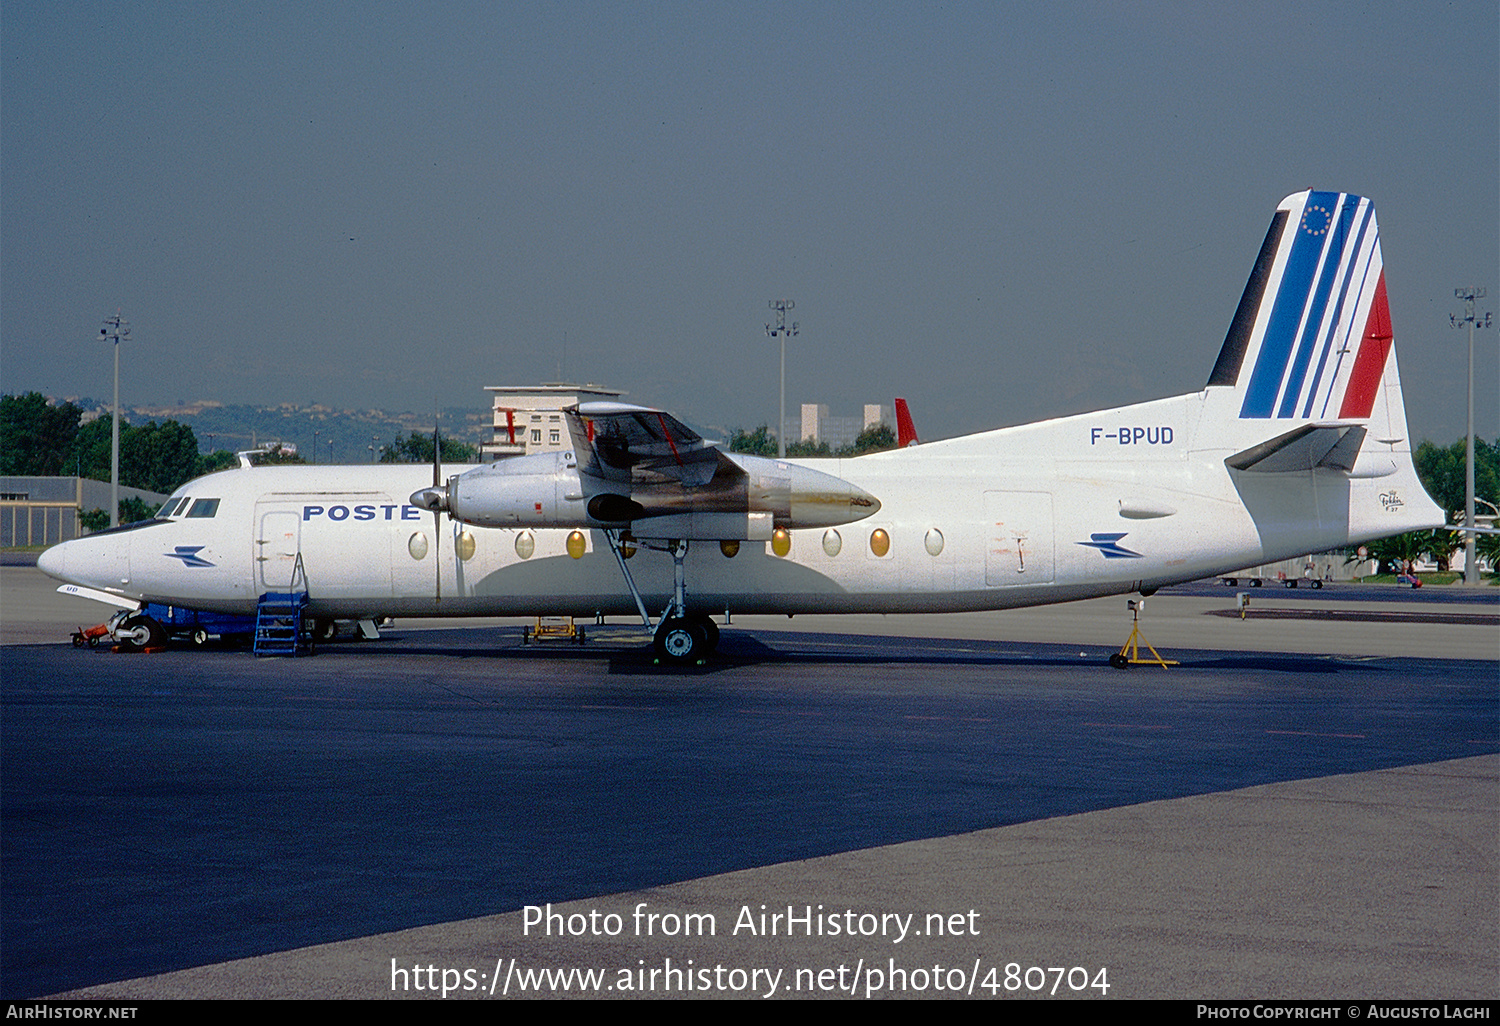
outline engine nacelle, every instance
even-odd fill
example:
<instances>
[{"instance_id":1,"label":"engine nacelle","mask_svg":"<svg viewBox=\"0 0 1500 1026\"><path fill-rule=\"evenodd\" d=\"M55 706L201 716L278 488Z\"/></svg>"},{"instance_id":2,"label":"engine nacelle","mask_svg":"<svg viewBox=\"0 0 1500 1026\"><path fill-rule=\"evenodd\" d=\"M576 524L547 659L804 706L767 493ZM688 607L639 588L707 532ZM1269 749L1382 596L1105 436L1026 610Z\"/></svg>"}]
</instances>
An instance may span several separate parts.
<instances>
[{"instance_id":1,"label":"engine nacelle","mask_svg":"<svg viewBox=\"0 0 1500 1026\"><path fill-rule=\"evenodd\" d=\"M632 482L612 481L581 474L572 451L509 458L450 478L445 486L423 489L411 495L412 504L431 510L447 510L454 519L482 527L628 527L636 537L762 540L774 528L819 528L846 524L870 516L881 507L878 500L853 484L821 471L767 458L730 454L710 480L693 487L659 472L640 472Z\"/></svg>"},{"instance_id":2,"label":"engine nacelle","mask_svg":"<svg viewBox=\"0 0 1500 1026\"><path fill-rule=\"evenodd\" d=\"M422 490L412 495L412 503L430 509L447 510L456 520L482 527L570 527L593 526L586 510L580 476L571 453L551 452L511 458L475 469L449 479L446 486Z\"/></svg>"}]
</instances>

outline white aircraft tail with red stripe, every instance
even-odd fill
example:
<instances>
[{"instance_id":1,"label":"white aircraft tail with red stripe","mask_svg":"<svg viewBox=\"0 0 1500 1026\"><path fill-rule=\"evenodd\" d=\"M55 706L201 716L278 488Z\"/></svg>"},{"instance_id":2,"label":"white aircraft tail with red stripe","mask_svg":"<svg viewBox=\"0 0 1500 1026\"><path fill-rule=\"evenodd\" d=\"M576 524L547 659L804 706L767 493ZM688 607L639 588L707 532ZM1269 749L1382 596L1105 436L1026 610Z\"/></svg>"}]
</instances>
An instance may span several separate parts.
<instances>
[{"instance_id":1,"label":"white aircraft tail with red stripe","mask_svg":"<svg viewBox=\"0 0 1500 1026\"><path fill-rule=\"evenodd\" d=\"M1374 438L1407 441L1386 291L1378 227L1372 201L1352 194L1310 191L1286 197L1278 207L1207 385L1233 388L1235 418L1243 423L1242 437L1269 434L1265 429L1311 424L1361 426Z\"/></svg>"},{"instance_id":2,"label":"white aircraft tail with red stripe","mask_svg":"<svg viewBox=\"0 0 1500 1026\"><path fill-rule=\"evenodd\" d=\"M1441 514L1416 482L1396 358L1377 219L1370 199L1344 193L1309 191L1289 196L1279 204L1209 380L1199 442L1207 449L1221 443L1230 450L1224 461L1230 469L1251 475L1318 470L1337 471L1356 481L1389 481L1382 501L1401 505L1400 516L1382 516L1368 524L1356 501L1349 510L1351 538L1441 524Z\"/></svg>"}]
</instances>

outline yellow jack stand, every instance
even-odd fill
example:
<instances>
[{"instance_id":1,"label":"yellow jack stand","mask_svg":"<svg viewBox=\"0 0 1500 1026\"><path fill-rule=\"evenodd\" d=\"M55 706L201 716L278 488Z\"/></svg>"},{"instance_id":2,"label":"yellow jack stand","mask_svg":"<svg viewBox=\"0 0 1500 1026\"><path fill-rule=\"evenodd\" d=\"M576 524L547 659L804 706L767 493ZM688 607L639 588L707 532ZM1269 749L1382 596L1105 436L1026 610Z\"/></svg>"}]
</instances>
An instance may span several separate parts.
<instances>
[{"instance_id":1,"label":"yellow jack stand","mask_svg":"<svg viewBox=\"0 0 1500 1026\"><path fill-rule=\"evenodd\" d=\"M1111 655L1109 661L1111 666L1122 669L1137 665L1157 665L1163 668L1179 665L1178 661L1164 659L1142 636L1139 629L1139 613L1144 604L1144 600L1129 600L1128 604L1132 614L1133 627L1129 637L1119 652ZM1153 658L1141 659L1139 649L1141 645L1145 646Z\"/></svg>"}]
</instances>

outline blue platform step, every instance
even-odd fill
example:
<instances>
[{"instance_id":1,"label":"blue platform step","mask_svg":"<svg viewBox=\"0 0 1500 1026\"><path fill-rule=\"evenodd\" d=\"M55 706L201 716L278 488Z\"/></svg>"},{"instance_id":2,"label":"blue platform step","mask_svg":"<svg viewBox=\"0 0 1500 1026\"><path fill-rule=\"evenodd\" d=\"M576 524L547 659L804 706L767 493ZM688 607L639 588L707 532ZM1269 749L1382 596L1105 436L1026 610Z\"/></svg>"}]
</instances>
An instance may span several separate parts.
<instances>
[{"instance_id":1,"label":"blue platform step","mask_svg":"<svg viewBox=\"0 0 1500 1026\"><path fill-rule=\"evenodd\" d=\"M261 595L258 602L253 644L254 654L258 656L273 655L297 656L311 653L311 636L303 627L304 612L308 603L308 596L305 592L271 592Z\"/></svg>"}]
</instances>

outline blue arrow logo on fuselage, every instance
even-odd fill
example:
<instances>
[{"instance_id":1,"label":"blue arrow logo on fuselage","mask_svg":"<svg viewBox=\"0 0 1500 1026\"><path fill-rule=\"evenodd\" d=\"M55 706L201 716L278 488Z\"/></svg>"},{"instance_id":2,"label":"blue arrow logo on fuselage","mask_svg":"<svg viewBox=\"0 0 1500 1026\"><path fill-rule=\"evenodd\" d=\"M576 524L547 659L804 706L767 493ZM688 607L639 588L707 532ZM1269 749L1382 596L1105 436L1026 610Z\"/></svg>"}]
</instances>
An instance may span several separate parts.
<instances>
[{"instance_id":1,"label":"blue arrow logo on fuselage","mask_svg":"<svg viewBox=\"0 0 1500 1026\"><path fill-rule=\"evenodd\" d=\"M1090 541L1077 542L1077 544L1098 549L1108 559L1128 558L1142 558L1142 554L1125 548L1119 544L1120 539L1126 536L1126 532L1119 533L1092 533Z\"/></svg>"},{"instance_id":2,"label":"blue arrow logo on fuselage","mask_svg":"<svg viewBox=\"0 0 1500 1026\"><path fill-rule=\"evenodd\" d=\"M163 554L169 558L181 559L185 567L211 567L216 565L197 555L205 546L200 545L196 546L176 546L175 551Z\"/></svg>"}]
</instances>

